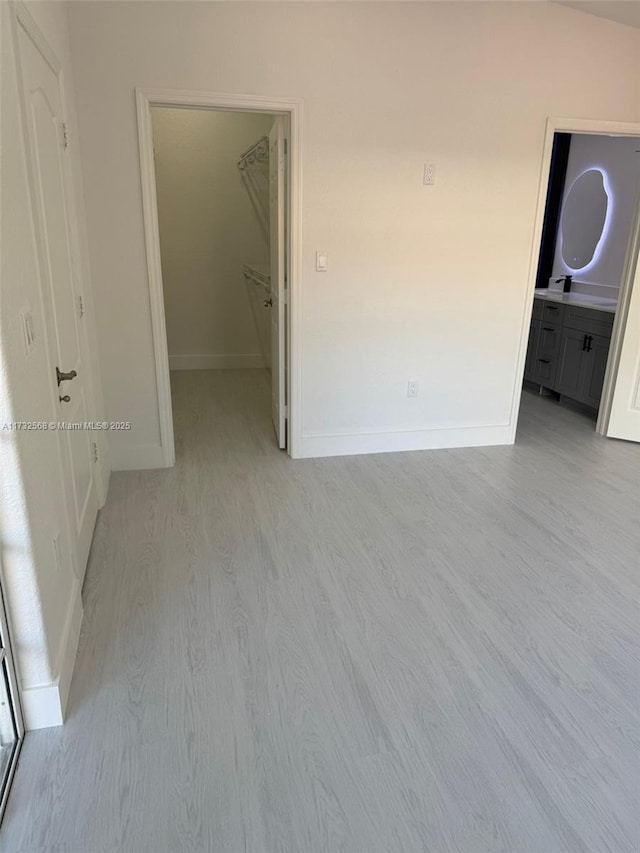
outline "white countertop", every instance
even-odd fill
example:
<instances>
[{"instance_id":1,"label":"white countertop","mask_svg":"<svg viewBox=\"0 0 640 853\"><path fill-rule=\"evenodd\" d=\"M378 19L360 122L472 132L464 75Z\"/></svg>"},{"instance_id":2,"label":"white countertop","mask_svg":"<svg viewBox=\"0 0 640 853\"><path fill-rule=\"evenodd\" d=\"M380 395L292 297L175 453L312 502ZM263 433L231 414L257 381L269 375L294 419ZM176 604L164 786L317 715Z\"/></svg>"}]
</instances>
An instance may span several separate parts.
<instances>
[{"instance_id":1,"label":"white countertop","mask_svg":"<svg viewBox=\"0 0 640 853\"><path fill-rule=\"evenodd\" d=\"M611 313L615 313L617 306L617 301L614 299L588 295L577 292L566 293L543 289L536 290L534 298L546 301L558 302L571 305L596 309Z\"/></svg>"}]
</instances>

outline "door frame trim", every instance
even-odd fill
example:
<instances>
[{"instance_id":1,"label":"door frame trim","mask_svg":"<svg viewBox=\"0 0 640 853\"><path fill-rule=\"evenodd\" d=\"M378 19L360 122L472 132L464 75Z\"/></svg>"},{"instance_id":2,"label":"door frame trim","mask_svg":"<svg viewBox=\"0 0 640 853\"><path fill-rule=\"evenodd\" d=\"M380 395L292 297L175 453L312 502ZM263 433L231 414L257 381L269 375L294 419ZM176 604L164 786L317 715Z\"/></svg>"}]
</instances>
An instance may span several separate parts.
<instances>
[{"instance_id":1,"label":"door frame trim","mask_svg":"<svg viewBox=\"0 0 640 853\"><path fill-rule=\"evenodd\" d=\"M623 279L621 283L620 292L612 333L611 341L596 427L597 432L605 436L609 435L609 427L625 334L630 315L630 306L636 275L638 260L640 256L640 190L639 190L634 212L634 220L624 266Z\"/></svg>"},{"instance_id":2,"label":"door frame trim","mask_svg":"<svg viewBox=\"0 0 640 853\"><path fill-rule=\"evenodd\" d=\"M280 114L288 118L289 125L287 246L289 278L288 285L288 321L286 331L286 358L288 420L287 425L287 453L294 458L299 454L301 436L302 370L302 287L302 101L298 99L167 89L139 88L135 90L137 114L143 214L156 379L162 460L165 467L171 467L175 461L175 455L166 325L162 276L151 115L151 107L203 109Z\"/></svg>"},{"instance_id":3,"label":"door frame trim","mask_svg":"<svg viewBox=\"0 0 640 853\"><path fill-rule=\"evenodd\" d=\"M545 134L538 190L537 206L531 247L527 288L521 328L520 343L510 417L511 431L511 443L515 442L520 408L524 370L532 311L545 208L554 134L558 132L611 136L629 136L640 137L640 123L570 118L549 117L546 122ZM613 326L611 342L596 430L597 434L606 435L610 416L621 351L628 318L628 310L640 245L640 205L636 205L635 220L632 224L631 233Z\"/></svg>"},{"instance_id":4,"label":"door frame trim","mask_svg":"<svg viewBox=\"0 0 640 853\"><path fill-rule=\"evenodd\" d=\"M17 739L3 786L0 785L0 823L4 814L24 739L25 729L18 680L11 643L8 614L3 589L4 574L0 563L0 646L4 655L7 688L9 693L10 710L12 714L16 730Z\"/></svg>"}]
</instances>

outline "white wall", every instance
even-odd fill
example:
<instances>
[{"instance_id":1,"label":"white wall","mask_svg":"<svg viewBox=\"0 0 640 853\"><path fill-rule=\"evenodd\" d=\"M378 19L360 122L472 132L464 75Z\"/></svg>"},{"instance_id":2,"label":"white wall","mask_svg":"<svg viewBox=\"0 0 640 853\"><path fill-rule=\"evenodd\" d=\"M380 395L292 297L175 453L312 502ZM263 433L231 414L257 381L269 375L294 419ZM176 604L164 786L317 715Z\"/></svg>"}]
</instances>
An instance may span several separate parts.
<instances>
[{"instance_id":1,"label":"white wall","mask_svg":"<svg viewBox=\"0 0 640 853\"><path fill-rule=\"evenodd\" d=\"M132 450L160 458L133 87L162 87L230 93L250 93L303 99L303 279L300 283L302 422L294 426L300 455L411 447L508 441L519 343L529 308L525 302L546 119L549 115L634 121L640 119L640 33L633 29L549 3L93 3L73 4L71 14L91 250L100 310L101 351L114 379L104 382L109 417L134 421L132 433L112 436L116 462ZM329 252L329 272L314 273L315 249ZM437 164L435 187L422 186L423 163ZM420 382L420 396L408 400L405 387L409 379Z\"/></svg>"},{"instance_id":2,"label":"white wall","mask_svg":"<svg viewBox=\"0 0 640 853\"><path fill-rule=\"evenodd\" d=\"M12 431L3 427L12 421L37 422L57 420L55 387L47 354L46 326L39 286L39 270L30 204L15 58L13 49L11 7L6 3L0 4L2 46L1 57L1 134L0 182L1 186L0 355L0 540L3 588L7 604L27 728L34 728L60 721L69 685L82 610L80 591L65 530L64 496L56 434L51 432ZM64 4L30 4L31 12L64 67L68 124L73 146L78 142ZM26 355L20 313L28 307L32 312L36 343ZM86 286L87 310L92 308L86 250L81 259ZM74 171L76 201L82 217L82 190L79 170ZM52 539L59 536L60 556L57 566Z\"/></svg>"},{"instance_id":3,"label":"white wall","mask_svg":"<svg viewBox=\"0 0 640 853\"><path fill-rule=\"evenodd\" d=\"M269 235L261 224L237 165L240 154L269 132L274 119L268 115L198 110L153 108L152 115L165 311L170 363L172 368L265 366L242 270L243 263L269 263ZM268 172L265 187L268 202Z\"/></svg>"},{"instance_id":4,"label":"white wall","mask_svg":"<svg viewBox=\"0 0 640 853\"><path fill-rule=\"evenodd\" d=\"M637 195L640 188L640 138L626 138L573 134L567 166L563 204L576 178L590 168L600 169L606 174L612 197L609 201L611 210L607 236L595 260L584 272L571 270L562 258L561 239L557 240L553 269L553 279L571 273L576 281L613 288L612 298L616 298L621 283L634 213Z\"/></svg>"}]
</instances>

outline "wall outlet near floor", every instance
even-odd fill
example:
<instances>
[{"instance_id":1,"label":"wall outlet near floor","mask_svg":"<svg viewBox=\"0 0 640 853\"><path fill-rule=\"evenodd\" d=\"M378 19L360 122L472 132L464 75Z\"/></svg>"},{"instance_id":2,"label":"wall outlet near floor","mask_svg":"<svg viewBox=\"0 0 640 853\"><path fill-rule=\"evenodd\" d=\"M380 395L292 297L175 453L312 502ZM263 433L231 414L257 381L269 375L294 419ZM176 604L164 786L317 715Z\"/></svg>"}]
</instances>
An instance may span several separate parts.
<instances>
[{"instance_id":1,"label":"wall outlet near floor","mask_svg":"<svg viewBox=\"0 0 640 853\"><path fill-rule=\"evenodd\" d=\"M407 397L417 397L419 389L418 382L416 381L408 381L407 386Z\"/></svg>"}]
</instances>

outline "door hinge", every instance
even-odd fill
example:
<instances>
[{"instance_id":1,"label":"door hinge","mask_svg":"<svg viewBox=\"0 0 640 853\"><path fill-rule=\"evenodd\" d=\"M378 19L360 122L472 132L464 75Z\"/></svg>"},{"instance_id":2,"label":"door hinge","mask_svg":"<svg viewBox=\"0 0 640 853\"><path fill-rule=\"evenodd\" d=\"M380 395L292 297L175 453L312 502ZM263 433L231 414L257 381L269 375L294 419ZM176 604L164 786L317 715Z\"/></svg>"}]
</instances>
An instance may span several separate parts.
<instances>
[{"instance_id":1,"label":"door hinge","mask_svg":"<svg viewBox=\"0 0 640 853\"><path fill-rule=\"evenodd\" d=\"M83 318L85 314L85 308L82 295L78 295L78 308L79 318Z\"/></svg>"},{"instance_id":2,"label":"door hinge","mask_svg":"<svg viewBox=\"0 0 640 853\"><path fill-rule=\"evenodd\" d=\"M69 136L68 127L66 122L62 122L63 143L65 149L69 149Z\"/></svg>"},{"instance_id":3,"label":"door hinge","mask_svg":"<svg viewBox=\"0 0 640 853\"><path fill-rule=\"evenodd\" d=\"M98 447L96 442L92 442L92 450L93 462L97 464L99 457L99 452Z\"/></svg>"},{"instance_id":4,"label":"door hinge","mask_svg":"<svg viewBox=\"0 0 640 853\"><path fill-rule=\"evenodd\" d=\"M284 407L284 418L287 419L288 419L289 413L289 407L287 403Z\"/></svg>"}]
</instances>

